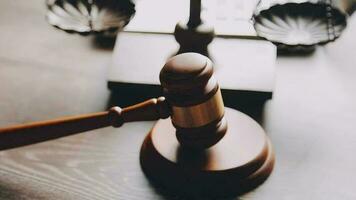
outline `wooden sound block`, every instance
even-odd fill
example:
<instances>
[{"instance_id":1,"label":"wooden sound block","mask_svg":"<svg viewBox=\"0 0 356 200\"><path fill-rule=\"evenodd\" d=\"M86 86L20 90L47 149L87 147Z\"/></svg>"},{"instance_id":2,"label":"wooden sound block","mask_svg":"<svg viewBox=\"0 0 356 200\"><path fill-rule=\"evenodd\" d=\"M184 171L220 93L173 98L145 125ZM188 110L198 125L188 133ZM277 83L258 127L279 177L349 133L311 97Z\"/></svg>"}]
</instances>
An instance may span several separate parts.
<instances>
[{"instance_id":1,"label":"wooden sound block","mask_svg":"<svg viewBox=\"0 0 356 200\"><path fill-rule=\"evenodd\" d=\"M228 130L224 138L211 148L201 151L196 151L188 149L183 149L178 142L175 135L175 129L171 123L171 119L159 120L145 139L141 149L140 158L142 168L145 173L152 182L172 192L181 194L185 196L204 197L217 197L238 195L253 189L263 182L269 175L272 171L274 163L274 154L270 142L263 129L252 119L246 115L233 109L225 108L225 114L228 124Z\"/></svg>"}]
</instances>

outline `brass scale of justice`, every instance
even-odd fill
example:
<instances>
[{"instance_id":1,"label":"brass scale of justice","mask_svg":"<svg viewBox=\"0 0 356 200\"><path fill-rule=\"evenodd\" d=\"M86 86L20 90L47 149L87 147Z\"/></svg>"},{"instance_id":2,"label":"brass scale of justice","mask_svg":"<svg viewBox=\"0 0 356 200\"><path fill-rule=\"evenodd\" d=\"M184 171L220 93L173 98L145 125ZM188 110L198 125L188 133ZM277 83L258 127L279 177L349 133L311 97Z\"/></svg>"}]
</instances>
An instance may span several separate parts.
<instances>
[{"instance_id":1,"label":"brass scale of justice","mask_svg":"<svg viewBox=\"0 0 356 200\"><path fill-rule=\"evenodd\" d=\"M270 141L259 124L246 115L236 110L224 107L222 96L219 86L213 74L213 63L207 56L207 46L212 40L214 36L213 29L202 22L200 18L200 1L191 1L189 20L187 24L178 23L175 30L175 36L181 47L177 55L169 59L163 67L160 73L160 80L164 96L152 99L126 108L114 107L107 111L58 119L0 128L0 150L18 147L109 126L118 127L122 126L125 122L158 120L146 137L141 147L140 156L141 167L148 178L160 186L176 193L187 195L216 197L242 194L253 189L265 181L272 171L274 163L274 155ZM197 53L183 53L192 51Z\"/></svg>"}]
</instances>

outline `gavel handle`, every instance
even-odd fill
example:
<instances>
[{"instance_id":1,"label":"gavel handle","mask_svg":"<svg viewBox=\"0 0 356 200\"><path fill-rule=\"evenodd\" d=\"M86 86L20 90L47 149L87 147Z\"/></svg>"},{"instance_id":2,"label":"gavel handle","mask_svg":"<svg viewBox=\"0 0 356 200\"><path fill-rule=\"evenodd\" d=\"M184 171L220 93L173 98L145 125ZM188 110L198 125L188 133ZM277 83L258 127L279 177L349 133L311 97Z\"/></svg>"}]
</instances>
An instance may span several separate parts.
<instances>
[{"instance_id":1,"label":"gavel handle","mask_svg":"<svg viewBox=\"0 0 356 200\"><path fill-rule=\"evenodd\" d=\"M170 109L164 97L159 97L159 98L151 99L135 105L121 109L120 107L113 107L108 111L62 118L51 120L31 123L27 124L11 126L10 127L0 128L0 150L8 149L36 143L70 135L109 126L120 127L124 122L141 121L145 121L156 120L162 118L167 118L170 114Z\"/></svg>"}]
</instances>

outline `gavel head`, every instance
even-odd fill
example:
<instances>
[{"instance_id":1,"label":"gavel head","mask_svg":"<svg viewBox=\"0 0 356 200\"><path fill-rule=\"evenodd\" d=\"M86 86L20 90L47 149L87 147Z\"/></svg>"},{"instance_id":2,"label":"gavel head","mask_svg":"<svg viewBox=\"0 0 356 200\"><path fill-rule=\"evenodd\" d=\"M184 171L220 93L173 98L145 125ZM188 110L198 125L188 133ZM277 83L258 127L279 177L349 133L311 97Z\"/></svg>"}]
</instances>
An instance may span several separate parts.
<instances>
[{"instance_id":1,"label":"gavel head","mask_svg":"<svg viewBox=\"0 0 356 200\"><path fill-rule=\"evenodd\" d=\"M202 55L195 53L185 53L173 57L166 62L160 73L160 79L164 94L172 109L171 119L173 124L176 129L176 137L182 146L197 149L207 148L215 144L225 135L227 128L227 123L224 117L224 106L220 89L213 74L213 65L210 59Z\"/></svg>"}]
</instances>

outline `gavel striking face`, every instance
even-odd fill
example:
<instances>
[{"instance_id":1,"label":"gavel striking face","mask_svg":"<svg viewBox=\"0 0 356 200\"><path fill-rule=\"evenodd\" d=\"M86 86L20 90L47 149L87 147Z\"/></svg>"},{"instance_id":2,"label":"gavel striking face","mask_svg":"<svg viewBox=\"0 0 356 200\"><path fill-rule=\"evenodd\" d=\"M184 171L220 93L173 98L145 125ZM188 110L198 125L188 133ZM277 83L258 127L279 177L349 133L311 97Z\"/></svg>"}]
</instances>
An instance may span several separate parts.
<instances>
[{"instance_id":1,"label":"gavel striking face","mask_svg":"<svg viewBox=\"0 0 356 200\"><path fill-rule=\"evenodd\" d=\"M164 96L157 99L152 99L136 105L125 108L113 107L109 111L97 113L64 118L15 126L0 128L0 149L6 149L44 141L111 125L115 127L119 127L125 122L151 120L155 120L171 116L172 123L176 129L176 135L178 140L182 146L191 148L200 149L209 147L217 143L224 135L227 129L227 124L224 118L224 106L219 86L214 78L212 62L207 57L194 53L186 53L175 56L169 59L161 71L160 76Z\"/></svg>"}]
</instances>

